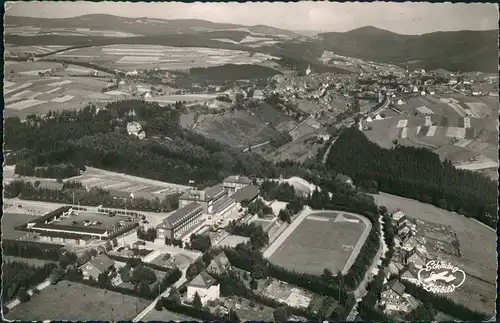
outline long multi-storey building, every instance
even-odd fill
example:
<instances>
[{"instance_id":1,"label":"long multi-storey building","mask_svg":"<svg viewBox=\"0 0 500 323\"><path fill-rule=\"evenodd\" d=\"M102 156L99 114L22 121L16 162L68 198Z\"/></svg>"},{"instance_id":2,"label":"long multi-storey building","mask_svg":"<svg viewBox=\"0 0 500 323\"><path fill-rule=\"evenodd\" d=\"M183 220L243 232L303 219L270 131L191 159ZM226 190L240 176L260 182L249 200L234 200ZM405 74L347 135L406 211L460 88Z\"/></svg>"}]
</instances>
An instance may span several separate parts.
<instances>
[{"instance_id":1,"label":"long multi-storey building","mask_svg":"<svg viewBox=\"0 0 500 323\"><path fill-rule=\"evenodd\" d=\"M179 239L185 235L197 226L201 221L201 217L203 213L203 208L198 202L192 202L187 205L183 206L178 210L166 218L157 228L157 238L164 240L165 238L172 239Z\"/></svg>"},{"instance_id":2,"label":"long multi-storey building","mask_svg":"<svg viewBox=\"0 0 500 323\"><path fill-rule=\"evenodd\" d=\"M202 206L204 214L212 214L218 211L216 206L227 197L227 193L224 189L222 185L214 185L216 186L209 187L203 190L189 190L179 197L179 205L181 208L195 202Z\"/></svg>"}]
</instances>

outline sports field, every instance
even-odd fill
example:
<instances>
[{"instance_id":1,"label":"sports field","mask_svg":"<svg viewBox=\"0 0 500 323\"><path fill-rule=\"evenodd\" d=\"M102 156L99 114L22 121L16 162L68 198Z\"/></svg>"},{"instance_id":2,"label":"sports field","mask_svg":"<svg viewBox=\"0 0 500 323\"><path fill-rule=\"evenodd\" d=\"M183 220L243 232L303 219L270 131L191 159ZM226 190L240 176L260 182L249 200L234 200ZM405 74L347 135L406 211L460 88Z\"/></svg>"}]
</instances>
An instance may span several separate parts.
<instances>
[{"instance_id":1,"label":"sports field","mask_svg":"<svg viewBox=\"0 0 500 323\"><path fill-rule=\"evenodd\" d=\"M400 209L409 217L423 220L429 222L451 226L458 239L461 257L446 256L449 261L464 271L467 276L463 285L450 295L453 300L468 307L488 313L494 313L496 294L496 273L497 263L496 240L497 236L494 230L474 220L421 202L384 193L373 195L377 204L386 206L390 213Z\"/></svg>"},{"instance_id":2,"label":"sports field","mask_svg":"<svg viewBox=\"0 0 500 323\"><path fill-rule=\"evenodd\" d=\"M81 284L66 281L62 281L55 285L50 285L46 288L42 290L40 294L31 298L30 302L22 303L14 308L6 315L6 319L20 321L40 321L47 320L70 321L95 320L96 321L110 321L131 320L141 311L149 305L150 301L100 289Z\"/></svg>"},{"instance_id":3,"label":"sports field","mask_svg":"<svg viewBox=\"0 0 500 323\"><path fill-rule=\"evenodd\" d=\"M329 211L315 211L304 218L294 229L290 226L293 231L289 233L285 230L284 234L289 234L283 241L275 240L279 245L275 251L268 256L272 263L299 272L315 274L321 274L326 267L334 273L339 271L347 272L364 242L371 227L366 219L358 215ZM299 217L294 221L300 221Z\"/></svg>"}]
</instances>

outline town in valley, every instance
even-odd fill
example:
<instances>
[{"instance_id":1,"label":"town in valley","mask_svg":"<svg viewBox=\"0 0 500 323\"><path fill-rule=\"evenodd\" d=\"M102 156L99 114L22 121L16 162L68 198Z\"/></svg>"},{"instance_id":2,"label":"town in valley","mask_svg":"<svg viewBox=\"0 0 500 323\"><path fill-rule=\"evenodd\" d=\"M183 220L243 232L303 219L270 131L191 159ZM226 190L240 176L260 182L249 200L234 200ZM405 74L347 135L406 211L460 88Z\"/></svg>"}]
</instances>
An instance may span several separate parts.
<instances>
[{"instance_id":1,"label":"town in valley","mask_svg":"<svg viewBox=\"0 0 500 323\"><path fill-rule=\"evenodd\" d=\"M43 2L5 2L4 31L4 142L2 227L2 320L11 321L343 321L496 321L496 245L498 165L498 6L493 4L369 3L141 3Z\"/></svg>"}]
</instances>

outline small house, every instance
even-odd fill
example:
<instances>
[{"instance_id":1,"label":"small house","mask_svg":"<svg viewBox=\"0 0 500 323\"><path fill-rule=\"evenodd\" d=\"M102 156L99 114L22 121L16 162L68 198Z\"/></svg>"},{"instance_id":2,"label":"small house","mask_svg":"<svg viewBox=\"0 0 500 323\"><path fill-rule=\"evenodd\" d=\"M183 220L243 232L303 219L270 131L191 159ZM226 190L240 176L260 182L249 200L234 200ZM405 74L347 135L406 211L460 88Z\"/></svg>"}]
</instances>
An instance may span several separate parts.
<instances>
[{"instance_id":1,"label":"small house","mask_svg":"<svg viewBox=\"0 0 500 323\"><path fill-rule=\"evenodd\" d=\"M385 306L385 309L389 311L401 311L406 309L406 303L404 297L405 286L397 280L392 280L386 284L383 288L380 301L381 305Z\"/></svg>"},{"instance_id":2,"label":"small house","mask_svg":"<svg viewBox=\"0 0 500 323\"><path fill-rule=\"evenodd\" d=\"M392 224L394 227L398 227L402 223L406 221L406 217L405 213L401 211L397 211L391 215L391 220Z\"/></svg>"},{"instance_id":3,"label":"small house","mask_svg":"<svg viewBox=\"0 0 500 323\"><path fill-rule=\"evenodd\" d=\"M414 263L410 263L404 267L401 271L400 273L400 277L401 279L412 283L417 285L421 284L418 278L418 273L419 269L416 267Z\"/></svg>"},{"instance_id":4,"label":"small house","mask_svg":"<svg viewBox=\"0 0 500 323\"><path fill-rule=\"evenodd\" d=\"M187 290L187 300L192 301L197 293L200 297L201 301L203 305L206 305L207 301L212 300L212 301L218 299L220 295L220 284L212 277L204 271L199 274L188 283Z\"/></svg>"},{"instance_id":5,"label":"small house","mask_svg":"<svg viewBox=\"0 0 500 323\"><path fill-rule=\"evenodd\" d=\"M417 268L421 268L425 266L426 262L426 257L419 251L418 251L417 247L415 247L407 253L406 258L405 260L406 264L412 264Z\"/></svg>"},{"instance_id":6,"label":"small house","mask_svg":"<svg viewBox=\"0 0 500 323\"><path fill-rule=\"evenodd\" d=\"M401 248L408 251L413 249L418 243L418 242L414 234L410 233L401 241Z\"/></svg>"},{"instance_id":7,"label":"small house","mask_svg":"<svg viewBox=\"0 0 500 323\"><path fill-rule=\"evenodd\" d=\"M103 254L101 254L86 263L79 268L82 272L84 279L89 279L91 278L97 281L100 274L107 273L114 265L114 261L107 256Z\"/></svg>"},{"instance_id":8,"label":"small house","mask_svg":"<svg viewBox=\"0 0 500 323\"><path fill-rule=\"evenodd\" d=\"M211 272L219 275L226 272L231 268L231 264L228 259L225 253L223 252L222 252L213 258L206 270L209 272Z\"/></svg>"}]
</instances>

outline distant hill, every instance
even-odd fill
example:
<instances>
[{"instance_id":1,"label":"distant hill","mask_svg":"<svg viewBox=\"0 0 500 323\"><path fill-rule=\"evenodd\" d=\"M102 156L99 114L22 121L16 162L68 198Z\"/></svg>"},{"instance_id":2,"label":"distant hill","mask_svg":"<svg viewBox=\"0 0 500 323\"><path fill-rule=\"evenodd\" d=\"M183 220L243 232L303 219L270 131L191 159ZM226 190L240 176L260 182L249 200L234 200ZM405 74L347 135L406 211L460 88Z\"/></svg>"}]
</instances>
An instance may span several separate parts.
<instances>
[{"instance_id":1,"label":"distant hill","mask_svg":"<svg viewBox=\"0 0 500 323\"><path fill-rule=\"evenodd\" d=\"M438 32L420 35L402 35L373 27L363 27L344 33L332 32L319 34L323 47L328 50L340 55L354 57L373 61L396 64L402 66L408 65L410 67L430 69L443 68L454 71L473 71L494 72L498 70L498 34L497 30L483 31L470 31Z\"/></svg>"},{"instance_id":2,"label":"distant hill","mask_svg":"<svg viewBox=\"0 0 500 323\"><path fill-rule=\"evenodd\" d=\"M216 23L202 20L172 20L145 18L127 18L101 14L95 14L69 18L53 19L10 16L5 16L5 42L9 44L22 45L100 45L118 43L126 43L183 46L193 46L244 50L272 54L296 60L302 60L306 63L317 64L324 51L330 51L336 54L375 62L396 64L402 67L431 69L444 68L451 71L471 72L469 71L498 72L498 34L496 30L484 31L472 31L438 32L420 35L403 35L369 26L345 32L332 32L315 34L308 32L296 32L263 25L247 26L235 24ZM84 36L54 35L46 34L55 31L73 30L85 34L85 28L135 34L138 37L106 37L93 33ZM278 42L254 48L245 44L218 41L214 39L224 39L239 42L247 36L270 38ZM13 34L13 28L27 26L41 28L37 35L27 35Z\"/></svg>"},{"instance_id":3,"label":"distant hill","mask_svg":"<svg viewBox=\"0 0 500 323\"><path fill-rule=\"evenodd\" d=\"M131 33L138 35L151 36L170 34L190 34L204 32L230 30L244 30L253 33L258 33L270 36L284 36L292 38L298 38L302 36L291 31L263 25L247 26L234 24L218 23L203 20L193 19L173 19L169 20L165 19L147 18L129 18L103 14L92 14L75 17L54 19L13 16L5 16L5 24L9 27L14 27L29 26L41 28L43 30L58 28L90 28L93 30L107 30Z\"/></svg>"}]
</instances>

